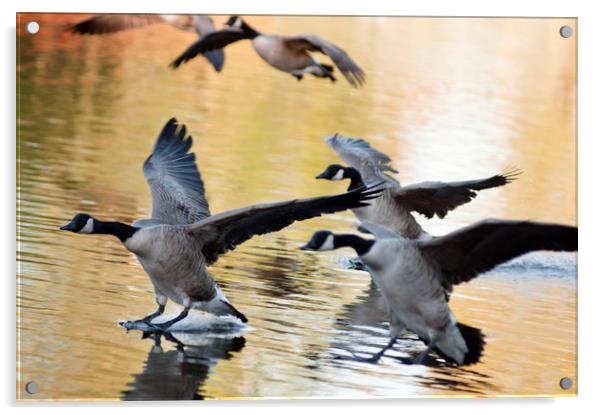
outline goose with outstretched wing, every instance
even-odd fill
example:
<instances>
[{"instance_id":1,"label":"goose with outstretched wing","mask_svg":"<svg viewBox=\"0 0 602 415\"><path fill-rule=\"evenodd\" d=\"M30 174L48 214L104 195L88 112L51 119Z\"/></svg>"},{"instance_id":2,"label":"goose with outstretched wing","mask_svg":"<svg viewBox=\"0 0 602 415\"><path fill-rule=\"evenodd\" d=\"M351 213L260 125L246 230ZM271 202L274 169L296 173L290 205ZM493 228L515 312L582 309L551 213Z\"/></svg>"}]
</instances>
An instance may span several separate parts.
<instances>
[{"instance_id":1,"label":"goose with outstretched wing","mask_svg":"<svg viewBox=\"0 0 602 415\"><path fill-rule=\"evenodd\" d=\"M331 42L316 35L308 34L293 36L284 36L260 33L238 16L232 16L225 25L223 29L212 32L200 38L171 63L171 67L176 68L194 58L199 54L222 48L241 40L250 40L255 50L265 62L275 68L293 75L296 79L301 80L306 73L319 78L326 78L336 82L333 66L321 63L308 52L319 52L329 57L350 84L354 87L360 87L365 81L365 75L363 71L349 56L345 51Z\"/></svg>"},{"instance_id":2,"label":"goose with outstretched wing","mask_svg":"<svg viewBox=\"0 0 602 415\"><path fill-rule=\"evenodd\" d=\"M578 251L578 229L572 226L525 221L485 220L440 237L427 240L405 239L389 229L374 223L362 222L360 228L372 234L375 239L367 239L355 234L336 235L329 231L318 231L302 249L324 251L347 247L353 248L367 266L372 278L385 298L390 314L390 341L383 349L368 359L358 359L376 363L393 344L405 328L415 333L427 344L427 349L416 359L417 364L431 351L435 351L447 360L459 364L473 364L480 360L485 344L484 336L481 330L458 322L450 308L447 297L454 285L469 281L496 266L524 254L537 250L560 251Z\"/></svg>"},{"instance_id":3,"label":"goose with outstretched wing","mask_svg":"<svg viewBox=\"0 0 602 415\"><path fill-rule=\"evenodd\" d=\"M403 186L389 174L398 172L390 166L391 161L390 157L374 148L366 140L335 135L325 138L326 142L348 166L336 164L331 165L315 178L331 180L350 180L349 190L374 183L385 183L386 189L380 198L375 199L366 207L353 209L354 214L362 221L368 221L382 225L407 238L414 239L431 237L423 229L411 213L416 212L430 218L437 216L442 219L452 210L469 202L476 197L478 191L505 185L516 179L521 171L513 170L482 179L454 182L425 182Z\"/></svg>"},{"instance_id":4,"label":"goose with outstretched wing","mask_svg":"<svg viewBox=\"0 0 602 415\"><path fill-rule=\"evenodd\" d=\"M342 194L253 205L224 212L211 216L202 179L195 162L195 154L189 151L192 145L192 138L188 136L184 125L178 125L176 119L170 119L161 132L152 153L144 163L143 171L151 192L153 205L151 218L136 221L131 225L119 222L105 222L81 212L60 229L83 234L110 234L119 238L127 250L135 254L152 281L158 306L157 310L139 321L163 330L186 317L190 309L198 309L219 315L232 315L246 323L247 318L230 303L213 279L207 268L226 252L256 235L278 231L295 222L326 214L363 206L372 198L377 197L381 191L377 186L358 188ZM161 324L153 324L152 320L163 313L168 299L184 307L183 311L175 318Z\"/></svg>"}]
</instances>

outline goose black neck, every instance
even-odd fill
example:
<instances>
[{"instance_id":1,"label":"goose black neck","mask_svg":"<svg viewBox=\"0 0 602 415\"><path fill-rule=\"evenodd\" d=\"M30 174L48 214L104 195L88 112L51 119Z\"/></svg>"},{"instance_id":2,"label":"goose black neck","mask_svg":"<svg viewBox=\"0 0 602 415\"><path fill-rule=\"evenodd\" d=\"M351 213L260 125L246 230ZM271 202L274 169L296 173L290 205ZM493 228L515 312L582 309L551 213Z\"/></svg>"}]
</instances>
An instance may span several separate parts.
<instances>
[{"instance_id":1,"label":"goose black neck","mask_svg":"<svg viewBox=\"0 0 602 415\"><path fill-rule=\"evenodd\" d=\"M249 39L253 39L257 37L260 33L258 32L241 19L241 28L245 34Z\"/></svg>"},{"instance_id":2,"label":"goose black neck","mask_svg":"<svg viewBox=\"0 0 602 415\"><path fill-rule=\"evenodd\" d=\"M367 240L360 237L356 235L350 234L344 234L342 235L336 235L334 238L334 244L335 248L344 247L351 247L356 251L359 256L366 254L372 247L374 243L374 240Z\"/></svg>"},{"instance_id":3,"label":"goose black neck","mask_svg":"<svg viewBox=\"0 0 602 415\"><path fill-rule=\"evenodd\" d=\"M129 238L141 228L134 227L120 222L106 222L95 220L93 228L93 233L98 234L107 234L115 236L123 242Z\"/></svg>"},{"instance_id":4,"label":"goose black neck","mask_svg":"<svg viewBox=\"0 0 602 415\"><path fill-rule=\"evenodd\" d=\"M361 175L359 171L352 167L348 167L344 168L344 177L350 179L351 181L347 190L350 191L356 189L356 188L364 186L364 184Z\"/></svg>"}]
</instances>

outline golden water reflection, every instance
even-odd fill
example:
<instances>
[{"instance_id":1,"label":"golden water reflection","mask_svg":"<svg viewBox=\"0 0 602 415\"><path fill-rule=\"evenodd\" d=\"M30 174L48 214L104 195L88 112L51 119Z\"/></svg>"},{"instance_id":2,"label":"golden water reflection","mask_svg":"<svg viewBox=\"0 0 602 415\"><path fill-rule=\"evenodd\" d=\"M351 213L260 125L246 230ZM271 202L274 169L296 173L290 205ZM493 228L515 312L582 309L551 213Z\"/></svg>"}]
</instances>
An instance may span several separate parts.
<instances>
[{"instance_id":1,"label":"golden water reflection","mask_svg":"<svg viewBox=\"0 0 602 415\"><path fill-rule=\"evenodd\" d=\"M344 185L313 180L316 174L338 159L322 142L320 137L336 132L366 138L392 157L402 183L437 179L456 180L486 176L516 165L525 172L513 185L483 192L475 201L451 213L445 220L421 221L432 234L441 234L486 217L520 218L576 224L575 40L558 37L558 27L577 22L569 19L355 18L252 16L247 20L264 31L288 34L313 31L343 46L367 73L368 84L355 91L342 80L334 84L310 77L300 82L263 64L247 42L228 47L224 71L218 75L200 58L174 72L166 65L194 39L194 35L161 25L103 37L81 37L65 34L61 25L81 19L79 15L20 15L19 25L34 19L42 25L38 36L18 30L18 214L19 392L26 381L35 380L41 387L36 399L115 399L145 396L157 386L151 375L165 371L173 379L186 379L186 387L167 396L173 399L261 397L566 394L557 385L562 376L576 377L576 293L575 256L543 255L523 266L504 268L457 288L451 302L459 320L481 327L489 338L485 356L481 364L466 368L402 365L398 358L410 355L422 346L410 337L400 342L380 365L366 365L333 357L375 350L387 341L386 317L378 309L379 298L365 273L346 270L338 262L350 252L321 255L302 253L295 249L319 228L347 231L354 218L346 213L299 223L281 232L253 239L222 258L212 271L231 301L251 319L243 347L228 340L216 341L182 355L172 341L156 349L153 341L119 329L116 320L141 316L155 308L150 283L137 261L112 239L59 233L56 229L76 212L85 211L102 218L130 221L150 214L150 199L140 168L164 122L173 115L189 126L213 213L261 201L333 193ZM199 353L213 358L210 363L194 360Z\"/></svg>"}]
</instances>

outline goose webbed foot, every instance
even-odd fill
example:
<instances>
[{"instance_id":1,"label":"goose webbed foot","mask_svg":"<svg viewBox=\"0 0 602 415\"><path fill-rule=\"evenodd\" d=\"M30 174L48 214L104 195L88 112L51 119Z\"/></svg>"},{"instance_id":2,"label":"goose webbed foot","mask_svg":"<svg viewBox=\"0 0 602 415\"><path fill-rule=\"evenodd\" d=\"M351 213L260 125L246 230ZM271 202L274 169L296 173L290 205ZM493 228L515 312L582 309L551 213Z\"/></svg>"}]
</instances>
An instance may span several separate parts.
<instances>
[{"instance_id":1,"label":"goose webbed foot","mask_svg":"<svg viewBox=\"0 0 602 415\"><path fill-rule=\"evenodd\" d=\"M294 77L299 81L301 81L303 79L303 75L301 75L293 74Z\"/></svg>"},{"instance_id":2,"label":"goose webbed foot","mask_svg":"<svg viewBox=\"0 0 602 415\"><path fill-rule=\"evenodd\" d=\"M154 312L146 316L141 319L133 321L133 323L145 323L152 326L151 322L153 319L163 314L165 310L165 305L159 305L158 309Z\"/></svg>"},{"instance_id":3,"label":"goose webbed foot","mask_svg":"<svg viewBox=\"0 0 602 415\"><path fill-rule=\"evenodd\" d=\"M164 331L166 330L174 324L179 321L187 317L189 312L189 308L185 308L179 315L172 319L165 322L159 323L146 323L148 324L153 328L157 330Z\"/></svg>"}]
</instances>

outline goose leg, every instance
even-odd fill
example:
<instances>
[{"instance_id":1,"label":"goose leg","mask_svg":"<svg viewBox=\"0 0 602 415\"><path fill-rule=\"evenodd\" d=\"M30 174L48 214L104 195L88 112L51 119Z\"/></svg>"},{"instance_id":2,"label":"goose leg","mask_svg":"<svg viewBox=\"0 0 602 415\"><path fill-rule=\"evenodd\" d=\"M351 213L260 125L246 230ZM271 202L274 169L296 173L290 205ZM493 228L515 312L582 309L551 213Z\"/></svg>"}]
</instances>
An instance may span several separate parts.
<instances>
[{"instance_id":1,"label":"goose leg","mask_svg":"<svg viewBox=\"0 0 602 415\"><path fill-rule=\"evenodd\" d=\"M161 323L149 323L152 327L163 331L170 327L177 322L187 317L190 309L190 306L186 306L180 314L174 318L168 321Z\"/></svg>"},{"instance_id":2,"label":"goose leg","mask_svg":"<svg viewBox=\"0 0 602 415\"><path fill-rule=\"evenodd\" d=\"M422 364L424 360L429 353L434 349L437 339L438 338L433 338L428 344L426 349L422 352L414 359L412 363L415 364Z\"/></svg>"},{"instance_id":3,"label":"goose leg","mask_svg":"<svg viewBox=\"0 0 602 415\"><path fill-rule=\"evenodd\" d=\"M154 312L150 314L139 320L133 321L136 323L140 323L138 322L149 324L150 326L151 321L155 318L163 314L165 310L165 308L167 301L167 297L162 295L156 294L156 301L158 305L158 309Z\"/></svg>"},{"instance_id":4,"label":"goose leg","mask_svg":"<svg viewBox=\"0 0 602 415\"><path fill-rule=\"evenodd\" d=\"M138 321L150 324L153 319L163 314L165 309L165 305L163 305L159 304L158 309L154 312L150 314L139 320Z\"/></svg>"},{"instance_id":5,"label":"goose leg","mask_svg":"<svg viewBox=\"0 0 602 415\"><path fill-rule=\"evenodd\" d=\"M394 345L397 339L397 337L392 337L386 346L378 352L371 357L367 358L364 358L357 356L354 355L354 360L355 360L368 363L378 363L386 351Z\"/></svg>"}]
</instances>

